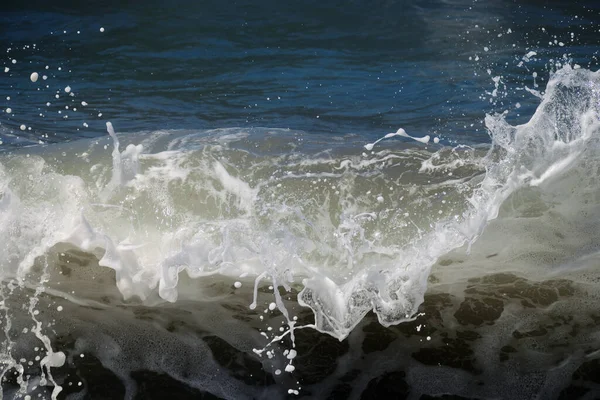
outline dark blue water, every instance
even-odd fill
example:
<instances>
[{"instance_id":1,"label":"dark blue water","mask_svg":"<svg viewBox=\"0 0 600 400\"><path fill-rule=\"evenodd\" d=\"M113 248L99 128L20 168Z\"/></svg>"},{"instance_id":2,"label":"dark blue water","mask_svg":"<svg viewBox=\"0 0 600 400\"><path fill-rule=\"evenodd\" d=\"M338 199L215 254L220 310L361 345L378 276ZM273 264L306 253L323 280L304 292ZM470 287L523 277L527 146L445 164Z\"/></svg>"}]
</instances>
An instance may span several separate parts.
<instances>
[{"instance_id":1,"label":"dark blue water","mask_svg":"<svg viewBox=\"0 0 600 400\"><path fill-rule=\"evenodd\" d=\"M104 134L104 121L110 120L122 131L256 126L298 129L316 133L378 135L402 127L416 135L436 132L449 140L476 142L489 140L481 123L485 113L508 110L518 120L513 104L521 102L520 114L530 115L538 100L529 94L509 89L491 105L488 93L495 88L490 76L502 75L509 88L533 84L531 72L538 72L537 83L543 86L554 61L566 54L572 61L593 68L596 64L598 7L595 3L545 2L400 1L288 2L148 1L143 6L105 0L89 6L69 1L3 2L0 18L0 43L7 49L2 64L11 68L0 80L1 107L12 107L14 115L1 114L2 126L15 131L23 123L32 129L22 136L35 140L48 133L47 141L59 141ZM32 71L48 74L48 80L34 86L27 78ZM517 66L520 58L532 49L540 55L524 67ZM90 105L75 112L63 109L83 101ZM62 90L69 84L76 96L69 99ZM555 38L567 44L563 47L551 43ZM53 98L57 90L62 98Z\"/></svg>"},{"instance_id":2,"label":"dark blue water","mask_svg":"<svg viewBox=\"0 0 600 400\"><path fill-rule=\"evenodd\" d=\"M4 0L0 6L0 382L0 398L97 399L293 398L346 399L594 399L600 392L597 269L600 252L599 138L600 80L595 73L600 63L600 1L478 0L215 1L171 0L124 1ZM421 142L397 136L365 150L363 146L401 128ZM119 135L108 139L106 122L110 121Z\"/></svg>"}]
</instances>

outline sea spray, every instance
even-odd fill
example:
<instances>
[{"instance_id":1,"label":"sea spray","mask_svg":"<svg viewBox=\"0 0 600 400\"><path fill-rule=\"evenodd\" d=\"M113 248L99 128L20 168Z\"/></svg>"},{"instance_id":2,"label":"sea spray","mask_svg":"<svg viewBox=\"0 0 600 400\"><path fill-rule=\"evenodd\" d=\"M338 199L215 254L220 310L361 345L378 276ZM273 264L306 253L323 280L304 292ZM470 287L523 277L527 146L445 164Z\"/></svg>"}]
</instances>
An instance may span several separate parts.
<instances>
[{"instance_id":1,"label":"sea spray","mask_svg":"<svg viewBox=\"0 0 600 400\"><path fill-rule=\"evenodd\" d=\"M250 293L244 309L267 317L264 321L252 314L264 335L243 347L261 355L262 362L280 372L281 379L298 372L299 352L296 333L316 328L339 339L347 337L371 309L383 325L389 326L418 317L432 267L441 257L475 248L486 233L486 226L498 217L507 199L529 187L544 188L574 167L592 150L598 138L597 99L589 83L598 83L597 73L565 67L552 76L539 109L528 124L511 126L501 114L485 118L493 143L491 147L424 148L424 143L388 141L366 153L354 147L335 147L329 152L314 153L307 134L273 129L230 129L196 132L154 132L128 135L110 140L98 139L2 156L0 228L4 282L27 279L37 262L56 253L75 254L88 261L69 266L70 275L58 281L59 262L48 263L50 278L44 285L44 293L61 296L74 304L101 305L123 302L123 308L141 306L159 310L170 302L180 305L212 299L228 299ZM113 353L102 353L100 343L83 346L120 372ZM296 319L302 310L307 305L314 313L314 322ZM45 364L52 371L59 348L51 353ZM298 351L298 357L276 359L290 350ZM20 361L6 364L22 376ZM15 337L6 332L7 348ZM62 156L64 146L68 146L69 158ZM268 320L281 317L281 324ZM233 343L242 346L238 335ZM252 334L236 325L247 336ZM247 304L256 304L255 312Z\"/></svg>"},{"instance_id":2,"label":"sea spray","mask_svg":"<svg viewBox=\"0 0 600 400\"><path fill-rule=\"evenodd\" d=\"M443 219L433 224L433 229L397 255L396 264L390 269L367 270L355 275L351 281L339 285L325 277L312 277L303 281L305 287L299 296L299 303L314 309L316 328L343 340L370 309L374 311L383 325L387 326L412 319L422 301L431 267L439 257L467 243L467 251L482 234L487 224L497 217L501 205L515 191L527 185L537 185L562 172L586 149L586 144L598 135L598 111L594 96L589 89L589 82L598 82L598 73L573 69L569 66L565 66L551 77L547 87L545 97L532 118L527 124L515 127L510 126L501 116L487 116L486 123L492 139L492 147L484 162L487 172L471 196L465 200L469 206L459 218ZM399 136L407 136L401 129Z\"/></svg>"},{"instance_id":3,"label":"sea spray","mask_svg":"<svg viewBox=\"0 0 600 400\"><path fill-rule=\"evenodd\" d=\"M51 388L50 399L56 400L63 387L54 379L52 369L62 367L65 363L65 354L61 351L55 351L47 332L53 328L51 323L44 324L40 319L40 311L38 307L40 297L45 293L45 285L48 279L47 263L43 263L42 270L37 283L34 279L35 289L32 294L27 288L28 282L24 280L4 282L0 285L0 294L1 298L0 307L3 313L3 330L4 336L0 356L0 378L4 383L8 378L7 373L16 373L16 381L19 386L17 393L12 395L27 396L41 386ZM42 348L27 349L30 359L12 355L20 352L23 339L11 335L12 320L18 317L14 314L14 298L24 298L19 293L28 293L28 304L23 304L33 325L23 328L21 335L26 336L29 332L42 344ZM39 378L28 373L32 365L38 365L40 374ZM33 359L32 350L42 353ZM0 397L4 396L2 387L0 387ZM20 317L18 323L22 323Z\"/></svg>"}]
</instances>

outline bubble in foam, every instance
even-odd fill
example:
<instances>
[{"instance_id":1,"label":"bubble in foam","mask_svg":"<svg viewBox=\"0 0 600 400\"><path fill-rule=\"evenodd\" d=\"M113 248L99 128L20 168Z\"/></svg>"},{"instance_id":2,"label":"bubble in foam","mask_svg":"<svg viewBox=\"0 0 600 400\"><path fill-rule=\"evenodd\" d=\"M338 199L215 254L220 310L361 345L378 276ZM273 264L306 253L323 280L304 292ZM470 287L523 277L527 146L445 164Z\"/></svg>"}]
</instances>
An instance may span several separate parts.
<instances>
[{"instance_id":1,"label":"bubble in foam","mask_svg":"<svg viewBox=\"0 0 600 400\"><path fill-rule=\"evenodd\" d=\"M286 357L290 360L294 359L296 357L297 353L297 351L293 349L290 349Z\"/></svg>"},{"instance_id":2,"label":"bubble in foam","mask_svg":"<svg viewBox=\"0 0 600 400\"><path fill-rule=\"evenodd\" d=\"M234 287L237 288L241 288L242 284L241 282L237 281L234 283Z\"/></svg>"},{"instance_id":3,"label":"bubble in foam","mask_svg":"<svg viewBox=\"0 0 600 400\"><path fill-rule=\"evenodd\" d=\"M71 88L72 87L69 86L65 87L64 91L67 93L70 93L71 92Z\"/></svg>"},{"instance_id":4,"label":"bubble in foam","mask_svg":"<svg viewBox=\"0 0 600 400\"><path fill-rule=\"evenodd\" d=\"M22 124L20 127L21 130L24 131L26 130L26 125Z\"/></svg>"},{"instance_id":5,"label":"bubble in foam","mask_svg":"<svg viewBox=\"0 0 600 400\"><path fill-rule=\"evenodd\" d=\"M10 107L5 109L6 113L12 113L12 109Z\"/></svg>"},{"instance_id":6,"label":"bubble in foam","mask_svg":"<svg viewBox=\"0 0 600 400\"><path fill-rule=\"evenodd\" d=\"M16 64L17 62L17 60L16 59L12 59L12 64Z\"/></svg>"},{"instance_id":7,"label":"bubble in foam","mask_svg":"<svg viewBox=\"0 0 600 400\"><path fill-rule=\"evenodd\" d=\"M33 72L30 76L30 81L34 83L38 81L39 75L37 72Z\"/></svg>"},{"instance_id":8,"label":"bubble in foam","mask_svg":"<svg viewBox=\"0 0 600 400\"><path fill-rule=\"evenodd\" d=\"M288 364L287 366L286 364L285 371L290 373L294 371L295 370L295 366L294 366L290 364Z\"/></svg>"},{"instance_id":9,"label":"bubble in foam","mask_svg":"<svg viewBox=\"0 0 600 400\"><path fill-rule=\"evenodd\" d=\"M100 29L100 32L104 32L105 30L102 26Z\"/></svg>"},{"instance_id":10,"label":"bubble in foam","mask_svg":"<svg viewBox=\"0 0 600 400\"><path fill-rule=\"evenodd\" d=\"M272 301L269 305L269 310L271 310L271 311L275 309L276 308L276 304L273 302Z\"/></svg>"},{"instance_id":11,"label":"bubble in foam","mask_svg":"<svg viewBox=\"0 0 600 400\"><path fill-rule=\"evenodd\" d=\"M5 67L4 72L7 73L11 70L10 69L9 67Z\"/></svg>"}]
</instances>

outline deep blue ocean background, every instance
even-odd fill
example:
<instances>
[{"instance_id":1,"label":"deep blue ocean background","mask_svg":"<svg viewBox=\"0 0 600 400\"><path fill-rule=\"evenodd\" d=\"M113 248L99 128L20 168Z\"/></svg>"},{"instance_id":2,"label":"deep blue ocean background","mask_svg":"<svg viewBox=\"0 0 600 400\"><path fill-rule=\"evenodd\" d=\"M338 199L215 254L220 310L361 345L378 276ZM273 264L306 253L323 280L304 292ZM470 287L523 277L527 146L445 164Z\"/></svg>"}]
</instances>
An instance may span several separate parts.
<instances>
[{"instance_id":1,"label":"deep blue ocean background","mask_svg":"<svg viewBox=\"0 0 600 400\"><path fill-rule=\"evenodd\" d=\"M13 115L0 114L2 126L16 132L22 123L32 128L21 135L36 142L40 136L48 134L46 141L60 141L105 134L104 121L111 120L120 132L165 129L208 129L222 127L274 127L329 134L356 134L376 137L400 127L417 136L432 133L462 143L489 141L482 123L485 113L509 111L509 120L526 121L540 100L516 87L533 86L532 71L538 74L537 82L542 88L554 61L566 54L573 62L592 69L597 63L599 6L597 2L487 1L311 1L289 2L263 1L147 1L142 4L107 1L88 2L60 1L3 2L0 15L0 42L6 50L1 64L10 68L0 81L1 107L12 107ZM492 103L488 94L495 88L491 77L501 75L507 90ZM47 87L33 84L26 78L35 71L48 74ZM75 97L53 98L67 86L72 87ZM523 67L517 64L531 50L538 54ZM90 104L73 112L72 107L82 101ZM558 39L565 47L552 42Z\"/></svg>"}]
</instances>

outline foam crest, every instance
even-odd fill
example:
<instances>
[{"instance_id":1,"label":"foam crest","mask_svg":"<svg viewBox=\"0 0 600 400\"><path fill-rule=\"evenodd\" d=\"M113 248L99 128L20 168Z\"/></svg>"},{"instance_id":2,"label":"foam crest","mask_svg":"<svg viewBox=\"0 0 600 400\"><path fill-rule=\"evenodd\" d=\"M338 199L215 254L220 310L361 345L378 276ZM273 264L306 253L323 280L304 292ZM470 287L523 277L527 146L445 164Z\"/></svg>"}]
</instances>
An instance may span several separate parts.
<instances>
[{"instance_id":1,"label":"foam crest","mask_svg":"<svg viewBox=\"0 0 600 400\"><path fill-rule=\"evenodd\" d=\"M159 132L118 137L109 123L106 128L113 141L99 140L49 148L44 154L3 155L0 172L0 230L4 279L25 278L38 258L63 242L96 256L100 266L114 270L116 285L124 298L149 303L203 297L191 282L215 275L236 279L240 286L258 288L267 283L288 293L299 291L298 302L313 309L316 328L342 340L371 309L385 326L412 319L423 299L431 268L440 257L465 245L467 250L483 233L488 222L496 218L504 201L522 187L544 185L576 164L597 137L598 126L597 73L566 67L553 74L541 104L528 124L511 127L501 115L487 116L486 123L493 142L490 149L444 148L435 151L389 141L387 147L367 154L351 147L336 146L316 154L305 134L286 130L223 130L200 132ZM296 324L276 292L273 303L284 315L291 335ZM390 136L409 137L400 131ZM130 141L122 151L121 141Z\"/></svg>"},{"instance_id":2,"label":"foam crest","mask_svg":"<svg viewBox=\"0 0 600 400\"><path fill-rule=\"evenodd\" d=\"M342 285L324 284L322 279L311 278L304 281L304 288L298 297L301 304L311 307L315 313L317 329L343 339L372 308L384 326L412 319L422 301L431 267L439 257L466 244L468 252L473 243L480 237L489 221L497 218L501 205L515 191L527 185L538 185L561 173L581 155L592 138L597 138L599 130L597 100L593 89L598 83L598 74L583 70L574 70L566 66L551 77L543 100L528 124L512 127L499 115L486 117L486 124L492 138L492 148L483 161L487 170L480 184L466 200L469 205L459 218L442 219L433 225L433 229L401 251L391 267L377 266L354 276L352 280Z\"/></svg>"}]
</instances>

